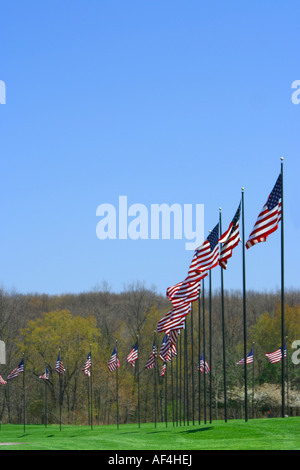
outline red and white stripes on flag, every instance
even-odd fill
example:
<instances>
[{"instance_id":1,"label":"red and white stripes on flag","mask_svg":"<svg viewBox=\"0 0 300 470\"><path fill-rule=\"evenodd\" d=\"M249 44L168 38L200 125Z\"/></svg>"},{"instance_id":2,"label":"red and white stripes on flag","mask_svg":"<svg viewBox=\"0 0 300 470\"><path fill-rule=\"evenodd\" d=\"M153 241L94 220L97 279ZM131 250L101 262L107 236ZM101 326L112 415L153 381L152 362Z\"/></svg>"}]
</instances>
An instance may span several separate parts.
<instances>
[{"instance_id":1,"label":"red and white stripes on flag","mask_svg":"<svg viewBox=\"0 0 300 470\"><path fill-rule=\"evenodd\" d=\"M230 224L228 230L223 234L219 240L219 243L222 244L219 259L219 265L224 269L226 269L228 260L232 255L233 249L237 246L240 241L239 222L241 210L241 202L238 208L233 219Z\"/></svg>"},{"instance_id":2,"label":"red and white stripes on flag","mask_svg":"<svg viewBox=\"0 0 300 470\"><path fill-rule=\"evenodd\" d=\"M177 351L176 346L175 344L171 342L169 335L165 334L163 338L162 343L160 348L159 357L163 362L167 362L171 361L171 359L177 355Z\"/></svg>"},{"instance_id":3,"label":"red and white stripes on flag","mask_svg":"<svg viewBox=\"0 0 300 470\"><path fill-rule=\"evenodd\" d=\"M154 368L156 364L157 352L157 347L155 342L154 340L152 350L148 360L145 366L145 368L146 370Z\"/></svg>"},{"instance_id":4,"label":"red and white stripes on flag","mask_svg":"<svg viewBox=\"0 0 300 470\"><path fill-rule=\"evenodd\" d=\"M133 348L128 355L127 354L126 361L134 368L135 366L135 362L138 358L138 343L136 342L135 346Z\"/></svg>"},{"instance_id":5,"label":"red and white stripes on flag","mask_svg":"<svg viewBox=\"0 0 300 470\"><path fill-rule=\"evenodd\" d=\"M247 249L256 244L260 242L265 242L268 236L273 232L277 230L279 223L281 219L281 208L282 186L282 177L281 172L271 193L270 194L266 203L263 207L259 215L252 231L246 244Z\"/></svg>"},{"instance_id":6,"label":"red and white stripes on flag","mask_svg":"<svg viewBox=\"0 0 300 470\"><path fill-rule=\"evenodd\" d=\"M10 380L15 378L18 377L19 374L24 372L24 363L23 358L22 360L18 366L12 371L10 373L7 378L7 380Z\"/></svg>"},{"instance_id":7,"label":"red and white stripes on flag","mask_svg":"<svg viewBox=\"0 0 300 470\"><path fill-rule=\"evenodd\" d=\"M60 354L59 352L55 368L55 370L58 374L63 375L65 371L64 365L63 364L60 358Z\"/></svg>"},{"instance_id":8,"label":"red and white stripes on flag","mask_svg":"<svg viewBox=\"0 0 300 470\"><path fill-rule=\"evenodd\" d=\"M110 358L108 362L108 368L110 372L112 372L118 368L119 366L120 368L120 363L119 359L117 355L117 351L116 347L115 347Z\"/></svg>"},{"instance_id":9,"label":"red and white stripes on flag","mask_svg":"<svg viewBox=\"0 0 300 470\"><path fill-rule=\"evenodd\" d=\"M211 232L203 244L195 250L194 256L191 263L188 274L187 279L188 281L192 281L196 275L204 272L213 268L218 265L219 257L219 222Z\"/></svg>"}]
</instances>

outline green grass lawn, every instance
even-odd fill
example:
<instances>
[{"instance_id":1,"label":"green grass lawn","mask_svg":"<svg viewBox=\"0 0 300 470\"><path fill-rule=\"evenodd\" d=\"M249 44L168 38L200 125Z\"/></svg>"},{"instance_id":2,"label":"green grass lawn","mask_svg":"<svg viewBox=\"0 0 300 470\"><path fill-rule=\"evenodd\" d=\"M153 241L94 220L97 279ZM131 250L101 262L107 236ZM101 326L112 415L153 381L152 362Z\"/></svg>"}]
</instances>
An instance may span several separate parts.
<instances>
[{"instance_id":1,"label":"green grass lawn","mask_svg":"<svg viewBox=\"0 0 300 470\"><path fill-rule=\"evenodd\" d=\"M62 426L61 432L58 425L50 425L46 428L41 425L27 425L24 433L23 425L2 425L0 432L0 450L182 450L186 451L193 450L300 450L300 417L293 418L278 418L242 421L244 420L215 421L205 424L173 427L173 423L168 423L168 427L164 424L158 424L156 428L151 424L141 424L140 428L135 424L120 425L118 430L115 425L107 426L93 426L93 430L86 426Z\"/></svg>"}]
</instances>

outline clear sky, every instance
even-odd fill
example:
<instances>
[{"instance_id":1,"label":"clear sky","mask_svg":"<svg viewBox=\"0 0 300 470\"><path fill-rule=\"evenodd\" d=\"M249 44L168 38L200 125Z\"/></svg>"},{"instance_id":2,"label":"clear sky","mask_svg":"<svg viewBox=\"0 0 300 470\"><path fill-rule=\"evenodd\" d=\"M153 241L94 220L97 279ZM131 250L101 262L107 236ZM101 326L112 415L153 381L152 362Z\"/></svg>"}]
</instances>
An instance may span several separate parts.
<instances>
[{"instance_id":1,"label":"clear sky","mask_svg":"<svg viewBox=\"0 0 300 470\"><path fill-rule=\"evenodd\" d=\"M118 207L119 196L127 195L128 205L139 203L150 209L151 204L204 204L204 231L205 237L218 221L221 206L223 230L228 227L241 198L241 186L245 187L245 233L247 238L280 172L280 157L284 156L284 173L285 283L287 288L299 288L299 182L300 106L292 103L292 83L300 78L299 26L300 4L298 0L282 1L251 1L151 0L27 1L16 1L1 4L0 55L0 79L6 84L6 105L0 105L0 148L1 162L0 207L0 285L9 291L56 294L88 291L106 281L116 293L132 282L140 281L164 294L167 288L185 278L194 252L185 250L186 240L100 240L96 235L98 205L105 203ZM246 252L246 288L271 291L280 288L280 229L267 240ZM230 289L242 289L242 244L235 250L224 276L224 287ZM213 271L213 285L218 288L220 275L219 268Z\"/></svg>"}]
</instances>

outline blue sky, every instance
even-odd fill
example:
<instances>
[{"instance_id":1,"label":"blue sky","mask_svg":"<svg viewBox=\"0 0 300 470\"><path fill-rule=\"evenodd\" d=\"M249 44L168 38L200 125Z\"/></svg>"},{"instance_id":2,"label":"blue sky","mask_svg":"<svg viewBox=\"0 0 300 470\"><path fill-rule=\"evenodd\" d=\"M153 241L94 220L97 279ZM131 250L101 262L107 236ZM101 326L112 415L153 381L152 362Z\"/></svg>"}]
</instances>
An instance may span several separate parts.
<instances>
[{"instance_id":1,"label":"blue sky","mask_svg":"<svg viewBox=\"0 0 300 470\"><path fill-rule=\"evenodd\" d=\"M218 222L221 205L223 230L227 228L240 202L241 186L245 187L245 233L247 238L280 172L280 157L284 156L284 173L285 283L287 288L299 288L299 252L300 220L298 203L300 106L292 103L292 82L300 79L299 28L300 5L298 1L205 2L200 0L180 1L68 1L36 2L30 1L1 5L0 58L0 79L6 83L6 105L0 105L0 151L1 155L0 216L0 285L8 290L54 294L88 291L106 281L116 293L131 283L140 281L164 294L167 287L185 279L193 252L185 250L185 240L99 240L96 235L96 208L104 202L118 206L118 196L127 195L129 205L140 202L150 208L151 204L205 204L205 236ZM280 229L269 240L246 251L246 288L271 291L280 288ZM225 289L242 289L242 245L235 250L224 277ZM213 271L213 284L217 289L220 279L219 268Z\"/></svg>"}]
</instances>

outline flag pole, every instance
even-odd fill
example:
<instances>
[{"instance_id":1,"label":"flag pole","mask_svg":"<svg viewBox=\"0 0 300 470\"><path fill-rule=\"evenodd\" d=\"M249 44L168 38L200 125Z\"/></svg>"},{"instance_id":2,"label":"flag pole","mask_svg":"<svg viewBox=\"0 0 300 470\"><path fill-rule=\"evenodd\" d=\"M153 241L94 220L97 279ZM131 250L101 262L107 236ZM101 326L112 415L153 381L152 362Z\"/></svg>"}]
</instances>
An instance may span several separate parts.
<instances>
[{"instance_id":1,"label":"flag pole","mask_svg":"<svg viewBox=\"0 0 300 470\"><path fill-rule=\"evenodd\" d=\"M243 270L243 317L244 339L244 390L245 412L245 421L248 422L248 413L247 392L247 362L246 358L247 352L247 334L246 311L246 287L245 264L245 244L244 209L244 187L242 187L242 248Z\"/></svg>"},{"instance_id":2,"label":"flag pole","mask_svg":"<svg viewBox=\"0 0 300 470\"><path fill-rule=\"evenodd\" d=\"M173 363L172 352L172 348L171 350L171 386L172 404L172 411L173 427L175 426L174 411L174 390L173 385L174 387L173 378Z\"/></svg>"},{"instance_id":3,"label":"flag pole","mask_svg":"<svg viewBox=\"0 0 300 470\"><path fill-rule=\"evenodd\" d=\"M199 289L198 306L198 365L199 369L198 374L198 423L200 426L201 418L201 391L200 387L201 383L200 376L200 365L201 351L200 347L201 341L200 337L201 323L201 289Z\"/></svg>"},{"instance_id":4,"label":"flag pole","mask_svg":"<svg viewBox=\"0 0 300 470\"><path fill-rule=\"evenodd\" d=\"M45 378L44 382L45 388L44 395L45 393L45 426L47 429L48 416L48 412L47 395L47 381ZM45 363L45 372L46 370L46 361Z\"/></svg>"},{"instance_id":5,"label":"flag pole","mask_svg":"<svg viewBox=\"0 0 300 470\"><path fill-rule=\"evenodd\" d=\"M227 421L227 406L226 385L226 367L225 346L225 331L224 310L224 294L223 273L223 269L220 265L221 275L221 299L222 321L222 332L223 354L223 380L224 386L223 384L224 390L224 419L226 423ZM219 209L219 223L220 237L222 234L222 221L221 206Z\"/></svg>"},{"instance_id":6,"label":"flag pole","mask_svg":"<svg viewBox=\"0 0 300 470\"><path fill-rule=\"evenodd\" d=\"M154 364L154 411L155 425L155 429L157 426L157 363L157 357L153 359L155 360ZM157 333L158 332L154 331L154 341L157 346Z\"/></svg>"},{"instance_id":7,"label":"flag pole","mask_svg":"<svg viewBox=\"0 0 300 470\"><path fill-rule=\"evenodd\" d=\"M165 378L165 423L166 427L168 426L167 411L167 378L168 376L167 371L168 367L168 363L166 363Z\"/></svg>"},{"instance_id":8,"label":"flag pole","mask_svg":"<svg viewBox=\"0 0 300 470\"><path fill-rule=\"evenodd\" d=\"M211 269L209 272L209 356L210 376L209 380L210 382L210 423L212 423L212 278Z\"/></svg>"},{"instance_id":9,"label":"flag pole","mask_svg":"<svg viewBox=\"0 0 300 470\"><path fill-rule=\"evenodd\" d=\"M91 364L91 368L90 366L91 374L91 402L90 406L91 406L90 410L91 420L91 430L93 430L93 375L92 370L93 372L92 363L92 346L90 343Z\"/></svg>"},{"instance_id":10,"label":"flag pole","mask_svg":"<svg viewBox=\"0 0 300 470\"><path fill-rule=\"evenodd\" d=\"M179 354L179 349L178 345L179 343L178 338L177 336L176 345L177 349L176 362L176 370L175 379L176 383L175 390L175 415L176 427L178 427L178 376Z\"/></svg>"},{"instance_id":11,"label":"flag pole","mask_svg":"<svg viewBox=\"0 0 300 470\"><path fill-rule=\"evenodd\" d=\"M285 331L284 324L284 213L283 190L283 157L281 157L281 175L282 179L281 194L281 336L282 358L282 399L282 418L285 414L285 400L284 393L285 395L284 380L284 336L285 338L284 329Z\"/></svg>"},{"instance_id":12,"label":"flag pole","mask_svg":"<svg viewBox=\"0 0 300 470\"><path fill-rule=\"evenodd\" d=\"M206 377L205 366L206 362L205 353L205 344L206 346L205 339L205 297L204 292L205 294L204 283L204 279L202 280L203 290L203 295L202 299L203 305L203 315L202 319L203 323L203 353L204 373L204 379L203 383L204 389L204 424L206 424Z\"/></svg>"},{"instance_id":13,"label":"flag pole","mask_svg":"<svg viewBox=\"0 0 300 470\"><path fill-rule=\"evenodd\" d=\"M195 424L194 413L195 409L194 390L194 355L193 336L193 306L191 302L191 346L192 350L191 354L192 374L192 417L193 425Z\"/></svg>"},{"instance_id":14,"label":"flag pole","mask_svg":"<svg viewBox=\"0 0 300 470\"><path fill-rule=\"evenodd\" d=\"M24 426L24 431L25 433L26 423L26 407L25 390L25 369L24 352L23 354L23 408Z\"/></svg>"},{"instance_id":15,"label":"flag pole","mask_svg":"<svg viewBox=\"0 0 300 470\"><path fill-rule=\"evenodd\" d=\"M255 359L254 350L254 346L255 342L253 342L252 350L253 352L253 357L252 374L252 419L254 419L254 363Z\"/></svg>"},{"instance_id":16,"label":"flag pole","mask_svg":"<svg viewBox=\"0 0 300 470\"><path fill-rule=\"evenodd\" d=\"M186 363L186 416L187 426L189 426L189 399L188 380L188 356L187 337L187 328L185 328L185 345Z\"/></svg>"},{"instance_id":17,"label":"flag pole","mask_svg":"<svg viewBox=\"0 0 300 470\"><path fill-rule=\"evenodd\" d=\"M59 373L59 416L60 430L61 432L61 425L62 417L61 419L62 411L62 380L61 373ZM60 361L62 361L61 356L61 348L59 348L59 353Z\"/></svg>"},{"instance_id":18,"label":"flag pole","mask_svg":"<svg viewBox=\"0 0 300 470\"><path fill-rule=\"evenodd\" d=\"M288 368L288 357L287 346L287 342L288 336L286 336L285 344L286 346L286 381L287 385L286 396L286 400L287 414L289 417L289 385ZM284 352L283 354L283 361L284 359Z\"/></svg>"},{"instance_id":19,"label":"flag pole","mask_svg":"<svg viewBox=\"0 0 300 470\"><path fill-rule=\"evenodd\" d=\"M139 370L139 337L137 334L137 349L138 353L137 358L137 374L138 392L138 426L140 429L140 387Z\"/></svg>"},{"instance_id":20,"label":"flag pole","mask_svg":"<svg viewBox=\"0 0 300 470\"><path fill-rule=\"evenodd\" d=\"M180 353L179 360L179 417L180 427L182 424L182 335L180 331L179 342Z\"/></svg>"},{"instance_id":21,"label":"flag pole","mask_svg":"<svg viewBox=\"0 0 300 470\"><path fill-rule=\"evenodd\" d=\"M119 429L119 406L118 389L118 358L117 347L117 343L118 341L116 339L116 389L117 407L117 429Z\"/></svg>"}]
</instances>

